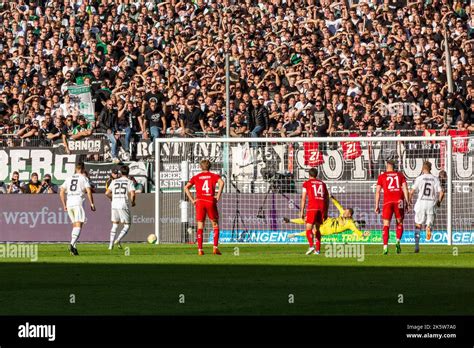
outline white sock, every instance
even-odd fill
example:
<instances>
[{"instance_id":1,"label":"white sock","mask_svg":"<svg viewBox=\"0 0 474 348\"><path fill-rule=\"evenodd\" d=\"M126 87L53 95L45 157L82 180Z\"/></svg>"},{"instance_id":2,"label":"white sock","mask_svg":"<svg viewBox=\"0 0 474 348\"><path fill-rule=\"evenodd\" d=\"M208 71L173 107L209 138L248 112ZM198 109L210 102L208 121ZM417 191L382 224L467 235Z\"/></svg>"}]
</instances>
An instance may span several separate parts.
<instances>
[{"instance_id":1,"label":"white sock","mask_svg":"<svg viewBox=\"0 0 474 348\"><path fill-rule=\"evenodd\" d=\"M81 228L79 227L73 227L71 235L72 239L71 240L71 245L74 247L76 247L76 244L79 238L81 232Z\"/></svg>"},{"instance_id":2,"label":"white sock","mask_svg":"<svg viewBox=\"0 0 474 348\"><path fill-rule=\"evenodd\" d=\"M110 238L109 249L112 249L113 247L113 243L115 239L116 232L118 228L118 224L112 224L112 226L110 234Z\"/></svg>"},{"instance_id":3,"label":"white sock","mask_svg":"<svg viewBox=\"0 0 474 348\"><path fill-rule=\"evenodd\" d=\"M383 248L386 249L388 248L388 245L384 245Z\"/></svg>"},{"instance_id":4,"label":"white sock","mask_svg":"<svg viewBox=\"0 0 474 348\"><path fill-rule=\"evenodd\" d=\"M401 240L397 238L396 240L398 244L400 241Z\"/></svg>"},{"instance_id":5,"label":"white sock","mask_svg":"<svg viewBox=\"0 0 474 348\"><path fill-rule=\"evenodd\" d=\"M120 233L118 239L117 237L117 242L120 242L125 236L127 234L130 227L130 225L128 224L124 224L124 225Z\"/></svg>"}]
</instances>

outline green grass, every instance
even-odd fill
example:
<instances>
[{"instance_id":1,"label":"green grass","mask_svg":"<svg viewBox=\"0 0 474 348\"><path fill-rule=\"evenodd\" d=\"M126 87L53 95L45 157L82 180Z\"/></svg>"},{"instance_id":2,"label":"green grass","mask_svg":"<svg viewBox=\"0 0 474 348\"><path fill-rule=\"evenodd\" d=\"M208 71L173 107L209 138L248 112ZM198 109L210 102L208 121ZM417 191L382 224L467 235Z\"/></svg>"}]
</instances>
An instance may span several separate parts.
<instances>
[{"instance_id":1,"label":"green grass","mask_svg":"<svg viewBox=\"0 0 474 348\"><path fill-rule=\"evenodd\" d=\"M390 254L383 257L381 246L365 246L364 262L360 262L353 258L328 258L324 254L305 256L306 245L238 245L240 256L234 256L234 245L222 245L223 256L210 255L211 247L205 246L207 254L198 258L195 246L185 245L164 245L126 244L131 254L127 257L122 250L107 251L105 244L84 244L78 246L80 257L69 256L64 244L43 244L39 246L38 262L22 259L0 258L0 315L218 315L352 315L356 314L423 315L474 314L474 246L458 246L458 256L453 256L453 248L446 246L422 246L421 254L412 254L412 246L403 246L403 254L395 255L395 246L390 246ZM70 303L70 295L75 294L75 304ZM185 303L178 302L180 294L184 295ZM289 303L290 294L294 295L294 303ZM399 294L403 295L403 303L399 303Z\"/></svg>"}]
</instances>

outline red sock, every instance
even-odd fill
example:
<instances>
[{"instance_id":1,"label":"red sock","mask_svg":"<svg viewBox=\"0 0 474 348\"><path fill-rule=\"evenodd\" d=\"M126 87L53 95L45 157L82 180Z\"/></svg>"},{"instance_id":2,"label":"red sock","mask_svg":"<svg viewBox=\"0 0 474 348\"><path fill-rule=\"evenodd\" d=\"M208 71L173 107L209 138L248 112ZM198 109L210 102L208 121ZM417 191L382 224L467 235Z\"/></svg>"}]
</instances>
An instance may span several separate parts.
<instances>
[{"instance_id":1,"label":"red sock","mask_svg":"<svg viewBox=\"0 0 474 348\"><path fill-rule=\"evenodd\" d=\"M317 230L316 233L316 251L320 251L321 243L321 234L319 230Z\"/></svg>"},{"instance_id":2,"label":"red sock","mask_svg":"<svg viewBox=\"0 0 474 348\"><path fill-rule=\"evenodd\" d=\"M219 236L219 228L215 228L214 231L214 247L217 247L218 246Z\"/></svg>"},{"instance_id":3,"label":"red sock","mask_svg":"<svg viewBox=\"0 0 474 348\"><path fill-rule=\"evenodd\" d=\"M198 229L197 231L197 235L198 249L201 250L202 250L203 246L203 229Z\"/></svg>"},{"instance_id":4,"label":"red sock","mask_svg":"<svg viewBox=\"0 0 474 348\"><path fill-rule=\"evenodd\" d=\"M401 239L403 234L403 225L402 223L400 224L397 223L396 228L396 237L397 239Z\"/></svg>"},{"instance_id":5,"label":"red sock","mask_svg":"<svg viewBox=\"0 0 474 348\"><path fill-rule=\"evenodd\" d=\"M384 245L388 245L389 237L389 226L383 226L383 243Z\"/></svg>"},{"instance_id":6,"label":"red sock","mask_svg":"<svg viewBox=\"0 0 474 348\"><path fill-rule=\"evenodd\" d=\"M307 230L306 233L307 239L309 243L309 246L310 248L314 246L313 235L312 231L311 230Z\"/></svg>"}]
</instances>

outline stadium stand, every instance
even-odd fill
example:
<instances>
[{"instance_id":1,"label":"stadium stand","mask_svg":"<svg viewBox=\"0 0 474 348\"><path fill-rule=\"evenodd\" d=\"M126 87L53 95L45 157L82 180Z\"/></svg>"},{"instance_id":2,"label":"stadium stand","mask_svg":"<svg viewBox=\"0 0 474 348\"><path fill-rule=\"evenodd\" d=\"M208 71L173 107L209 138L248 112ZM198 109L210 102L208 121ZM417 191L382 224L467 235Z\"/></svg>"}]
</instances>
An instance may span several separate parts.
<instances>
[{"instance_id":1,"label":"stadium stand","mask_svg":"<svg viewBox=\"0 0 474 348\"><path fill-rule=\"evenodd\" d=\"M333 1L326 0L194 1L73 1L31 1L0 2L0 147L31 146L46 146L69 139L102 138L110 142L113 161L120 146L127 152L131 141L167 136L217 136L225 134L225 53L230 53L230 136L330 136L356 132L372 134L388 131L445 133L450 128L465 131L474 131L474 19L469 1L428 0L408 2L403 0ZM91 87L95 111L95 122L85 120L67 90L70 85L87 85ZM444 30L450 49L454 90L450 94L444 59Z\"/></svg>"}]
</instances>

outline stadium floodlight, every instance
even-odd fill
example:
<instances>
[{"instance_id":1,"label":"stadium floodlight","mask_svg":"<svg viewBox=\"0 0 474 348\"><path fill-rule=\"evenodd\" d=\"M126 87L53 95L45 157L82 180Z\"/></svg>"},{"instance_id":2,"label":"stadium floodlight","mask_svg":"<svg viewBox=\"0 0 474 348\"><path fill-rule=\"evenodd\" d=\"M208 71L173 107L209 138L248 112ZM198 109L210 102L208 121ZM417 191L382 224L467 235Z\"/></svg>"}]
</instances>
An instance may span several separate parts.
<instances>
[{"instance_id":1,"label":"stadium floodlight","mask_svg":"<svg viewBox=\"0 0 474 348\"><path fill-rule=\"evenodd\" d=\"M155 139L155 233L160 243L192 242L195 229L193 205L185 203L186 197L181 193L186 180L199 171L199 160L208 159L213 163L211 170L220 174L226 183L223 196L219 204L221 243L296 243L305 241L287 236L304 230L303 226L287 222L298 216L302 183L307 179L309 168L317 166L320 178L326 182L330 191L344 207L354 208L354 219L363 222L362 230L370 231L370 238L354 240L352 234L332 235L327 237L327 242L342 243L350 241L361 243L381 243L382 217L374 212L375 191L378 175L385 170L386 160L395 160L397 170L404 174L410 188L416 177L420 175L424 161L430 161L433 165L432 173L439 177L447 197L438 209L431 240L427 241L423 236L421 242L434 244L471 243L466 235L472 235L473 223L473 151L468 142L474 139L453 139L447 136L409 136L304 138L177 138ZM403 243L413 243L414 215L412 207L405 217ZM212 230L208 221L205 230L205 242L212 241ZM390 243L394 242L395 228L393 219L390 231ZM334 206L330 206L329 215L334 216L338 214ZM464 151L459 151L459 141L466 143Z\"/></svg>"}]
</instances>

